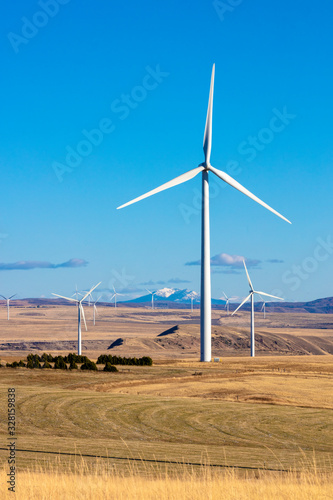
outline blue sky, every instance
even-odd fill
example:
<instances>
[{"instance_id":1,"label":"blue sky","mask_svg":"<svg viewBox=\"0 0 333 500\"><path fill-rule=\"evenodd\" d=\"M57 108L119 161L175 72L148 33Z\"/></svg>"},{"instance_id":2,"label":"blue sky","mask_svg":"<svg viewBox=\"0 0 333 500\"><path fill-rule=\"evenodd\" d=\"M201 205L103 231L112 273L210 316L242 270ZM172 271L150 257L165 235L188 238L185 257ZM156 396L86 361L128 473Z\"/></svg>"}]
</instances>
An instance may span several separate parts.
<instances>
[{"instance_id":1,"label":"blue sky","mask_svg":"<svg viewBox=\"0 0 333 500\"><path fill-rule=\"evenodd\" d=\"M117 212L116 207L195 167L204 160L202 146L212 63L216 64L213 123L212 165L231 174L235 179L292 221L291 226L216 178L211 177L211 224L212 296L245 296L247 285L240 258L246 258L255 287L291 300L309 300L333 295L331 281L333 272L332 121L332 56L333 36L331 26L333 7L332 2L243 0L164 2L140 1L114 2L66 0L35 1L25 0L6 5L0 18L0 47L2 60L0 146L1 175L0 220L0 294L18 293L21 298L73 293L76 284L82 289L102 281L101 289L116 288L132 297L141 294L148 282L153 290L165 286L199 290L200 266L193 264L200 259L200 177Z\"/></svg>"}]
</instances>

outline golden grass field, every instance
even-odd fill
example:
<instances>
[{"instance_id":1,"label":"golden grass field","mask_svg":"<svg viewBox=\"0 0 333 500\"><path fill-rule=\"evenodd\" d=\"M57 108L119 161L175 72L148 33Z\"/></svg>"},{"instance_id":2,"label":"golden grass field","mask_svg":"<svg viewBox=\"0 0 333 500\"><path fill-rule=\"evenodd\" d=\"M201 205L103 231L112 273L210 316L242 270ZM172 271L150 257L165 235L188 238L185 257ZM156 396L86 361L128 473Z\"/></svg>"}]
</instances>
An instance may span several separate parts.
<instances>
[{"instance_id":1,"label":"golden grass field","mask_svg":"<svg viewBox=\"0 0 333 500\"><path fill-rule=\"evenodd\" d=\"M257 358L250 359L246 345L242 348L221 344L213 355L221 357L219 363L198 363L198 346L189 342L189 350L183 349L182 336L193 339L198 335L198 327L188 311L111 310L102 308L95 330L86 307L89 332L83 332L84 346L83 353L94 359L101 352L131 356L149 355L155 360L152 367L119 367L119 373L96 373L0 368L0 421L1 449L7 444L7 388L16 387L18 489L24 486L26 494L17 498L59 498L45 493L48 484L58 484L60 498L197 498L201 487L205 493L199 498L332 498L333 402L333 355L268 355L268 340ZM44 345L58 347L57 342L72 340L75 352L76 326L76 310L70 307L46 309L11 309L11 321L0 320L0 338L2 362L21 359ZM281 336L298 349L305 346L320 350L332 340L331 315L308 315L272 314L266 321L257 319L258 334L271 339ZM224 313L214 311L214 327L222 330L216 335L246 335L247 313L241 315L233 326ZM156 341L156 336L173 326L180 325L175 332L161 337L165 346ZM107 346L120 337L124 339L123 345L107 351ZM2 449L0 455L5 477L8 452ZM26 351L22 347L36 341L41 343ZM1 479L1 499L6 491ZM175 334L178 340L167 343L163 339L172 339ZM103 349L96 350L95 344L98 340ZM63 352L52 348L53 355ZM45 316L33 316L37 312Z\"/></svg>"}]
</instances>

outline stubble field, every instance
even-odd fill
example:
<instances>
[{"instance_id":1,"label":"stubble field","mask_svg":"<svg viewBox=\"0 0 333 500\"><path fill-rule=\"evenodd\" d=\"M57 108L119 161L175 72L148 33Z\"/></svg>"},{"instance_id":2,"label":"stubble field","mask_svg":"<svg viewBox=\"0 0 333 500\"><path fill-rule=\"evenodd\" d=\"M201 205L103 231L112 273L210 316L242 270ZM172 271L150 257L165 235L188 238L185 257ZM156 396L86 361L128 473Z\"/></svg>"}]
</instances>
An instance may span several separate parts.
<instances>
[{"instance_id":1,"label":"stubble field","mask_svg":"<svg viewBox=\"0 0 333 500\"><path fill-rule=\"evenodd\" d=\"M175 475L182 467L197 474L202 470L199 464L210 464L210 470L219 471L231 466L241 474L276 474L280 475L291 469L300 473L315 463L317 472L330 475L332 471L333 427L333 359L331 355L282 355L285 344L281 344L281 352L267 353L269 339L292 339L293 345L321 349L332 341L329 315L306 315L293 316L288 314L272 315L267 321L257 320L258 333L266 340L257 346L258 357L251 359L248 355L248 347L221 343L212 354L220 357L219 363L198 363L198 324L190 312L133 310L105 310L104 317L102 307L96 328L88 323L89 332L82 334L85 341L83 353L92 358L103 352L131 356L149 355L155 360L152 367L119 367L119 373L89 373L80 371L36 370L2 368L0 372L1 399L0 422L1 449L5 448L8 440L6 399L8 387L16 387L17 465L19 473L42 465L44 474L57 466L57 472L73 470L84 460L85 475L101 470L109 476L120 473L130 474L134 464L138 478L154 472L154 477L162 472ZM29 352L50 352L57 354L75 351L76 321L74 308L64 307L38 310L24 309L13 310L12 321L1 323L0 343L8 348L2 348L2 361L19 360ZM222 329L216 334L230 340L233 329L238 339L247 334L248 316L246 312L231 326L231 318L224 317L222 312L214 312L213 328ZM46 349L58 342L73 342L73 349ZM8 451L2 449L0 453L1 461L6 471ZM110 345L121 337L124 343L109 349ZM191 347L183 350L182 340L187 339ZM178 334L177 341L167 343L163 340L172 338ZM36 343L33 349L24 350L28 343ZM32 311L42 313L41 317L31 315ZM100 342L98 351L94 344Z\"/></svg>"}]
</instances>

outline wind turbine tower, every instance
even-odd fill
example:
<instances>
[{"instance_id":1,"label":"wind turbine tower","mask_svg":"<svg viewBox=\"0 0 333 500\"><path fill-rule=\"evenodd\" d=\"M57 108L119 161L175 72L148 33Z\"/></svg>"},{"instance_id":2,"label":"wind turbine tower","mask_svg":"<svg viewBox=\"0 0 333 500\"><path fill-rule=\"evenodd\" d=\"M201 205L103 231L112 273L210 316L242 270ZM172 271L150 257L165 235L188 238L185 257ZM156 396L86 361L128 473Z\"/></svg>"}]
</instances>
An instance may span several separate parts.
<instances>
[{"instance_id":1,"label":"wind turbine tower","mask_svg":"<svg viewBox=\"0 0 333 500\"><path fill-rule=\"evenodd\" d=\"M120 296L124 295L123 294L116 292L115 288L113 285L114 294L112 295L110 300L112 301L113 297L114 299L114 306L116 309L117 305L117 298L118 294Z\"/></svg>"},{"instance_id":2,"label":"wind turbine tower","mask_svg":"<svg viewBox=\"0 0 333 500\"><path fill-rule=\"evenodd\" d=\"M93 290L99 286L101 282L99 282L99 283L89 290L80 300L76 299L70 298L53 293L52 294L56 296L64 299L69 301L77 303L78 307L78 355L81 355L82 350L81 347L81 315L82 315L85 326L86 331L87 331L87 327L82 303L88 296Z\"/></svg>"},{"instance_id":3,"label":"wind turbine tower","mask_svg":"<svg viewBox=\"0 0 333 500\"><path fill-rule=\"evenodd\" d=\"M247 277L250 288L250 293L237 308L232 314L233 315L246 303L249 298L251 301L251 357L255 357L255 341L254 320L254 295L256 294L261 297L262 295L280 300L284 300L285 299L272 295L268 294L264 292L254 290L244 259L243 262Z\"/></svg>"},{"instance_id":4,"label":"wind turbine tower","mask_svg":"<svg viewBox=\"0 0 333 500\"><path fill-rule=\"evenodd\" d=\"M202 174L202 207L201 230L201 288L200 311L200 329L201 349L200 360L206 362L211 362L211 281L210 258L210 240L209 217L209 173L214 174L222 180L289 223L291 222L268 205L262 201L226 173L213 167L210 162L212 139L212 123L213 101L215 67L214 63L212 70L209 97L203 143L203 148L205 159L199 166L148 192L118 207L120 209L160 192L185 182L193 178L200 173Z\"/></svg>"},{"instance_id":5,"label":"wind turbine tower","mask_svg":"<svg viewBox=\"0 0 333 500\"><path fill-rule=\"evenodd\" d=\"M152 292L150 290L146 289L147 290L150 295L151 293L152 299L151 298L152 303L152 310L154 310L154 296L156 293L156 291Z\"/></svg>"},{"instance_id":6,"label":"wind turbine tower","mask_svg":"<svg viewBox=\"0 0 333 500\"><path fill-rule=\"evenodd\" d=\"M97 312L97 308L96 306L97 302L101 299L102 295L94 302L93 303L93 324L95 327L95 317Z\"/></svg>"},{"instance_id":7,"label":"wind turbine tower","mask_svg":"<svg viewBox=\"0 0 333 500\"><path fill-rule=\"evenodd\" d=\"M7 320L9 320L9 303L12 298L16 296L16 294L13 295L7 298L2 295L0 295L0 297L2 297L5 301L6 299L7 309Z\"/></svg>"}]
</instances>

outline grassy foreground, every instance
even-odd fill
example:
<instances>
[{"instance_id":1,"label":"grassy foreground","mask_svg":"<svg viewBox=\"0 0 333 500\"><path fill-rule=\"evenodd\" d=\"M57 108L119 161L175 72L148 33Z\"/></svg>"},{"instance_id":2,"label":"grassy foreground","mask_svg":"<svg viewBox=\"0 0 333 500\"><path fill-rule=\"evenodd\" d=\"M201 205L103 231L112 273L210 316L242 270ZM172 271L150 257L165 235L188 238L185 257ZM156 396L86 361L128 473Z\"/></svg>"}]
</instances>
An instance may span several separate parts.
<instances>
[{"instance_id":1,"label":"grassy foreground","mask_svg":"<svg viewBox=\"0 0 333 500\"><path fill-rule=\"evenodd\" d=\"M333 473L319 474L314 467L309 471L305 466L302 472L291 472L283 474L271 473L247 473L244 477L240 477L233 469L219 471L204 467L197 471L179 467L177 472L169 473L166 469L162 470L157 474L156 467L150 471L148 467L144 475L134 467L128 466L126 474L113 471L107 471L102 464L98 464L93 474L87 467L83 460L74 472L65 473L56 469L50 470L39 469L18 473L16 481L16 495L7 491L2 495L3 500L15 497L24 500L58 500L71 499L88 500L92 499L133 500L169 500L173 499L190 500L213 500L217 499L230 500L270 500L274 499L297 500L318 500L332 498ZM2 469L0 476L2 485L6 482L6 470Z\"/></svg>"}]
</instances>

